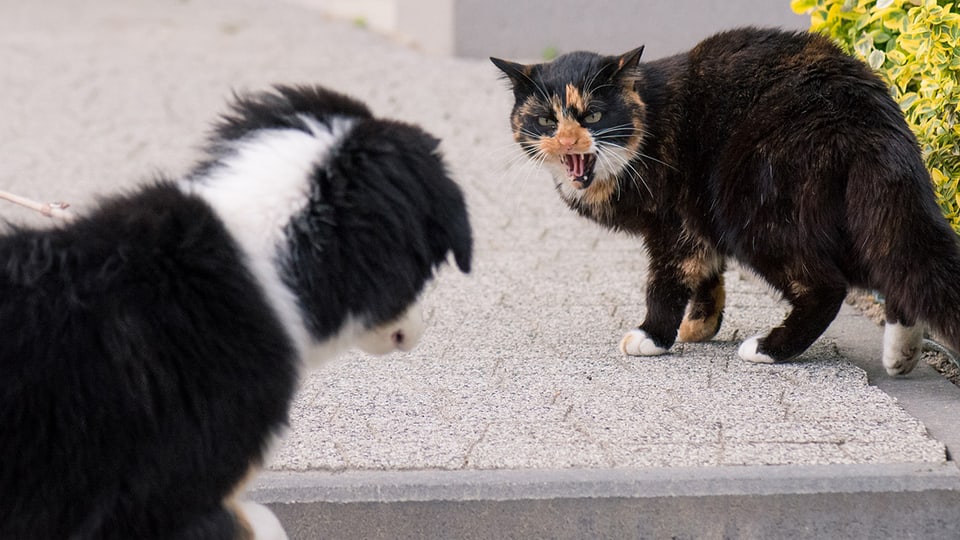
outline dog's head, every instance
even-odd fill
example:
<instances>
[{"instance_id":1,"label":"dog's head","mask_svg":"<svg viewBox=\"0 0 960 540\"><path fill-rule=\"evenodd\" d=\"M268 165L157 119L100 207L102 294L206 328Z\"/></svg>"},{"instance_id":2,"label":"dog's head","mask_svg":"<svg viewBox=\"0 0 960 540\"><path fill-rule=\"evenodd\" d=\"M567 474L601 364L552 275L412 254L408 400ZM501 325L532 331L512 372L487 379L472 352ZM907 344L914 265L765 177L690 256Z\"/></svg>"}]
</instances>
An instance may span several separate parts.
<instances>
[{"instance_id":1,"label":"dog's head","mask_svg":"<svg viewBox=\"0 0 960 540\"><path fill-rule=\"evenodd\" d=\"M438 141L415 126L383 120L367 119L357 121L323 165L317 167L311 179L310 204L294 216L285 231L290 241L285 264L287 279L294 283L311 319L311 331L320 336L329 334L342 321L340 313L348 313L362 321L369 333L359 344L369 352L385 352L394 346L404 349L414 346L423 328L418 309L411 309L436 268L452 253L458 267L466 273L471 269L472 236L462 192L449 177L438 150Z\"/></svg>"},{"instance_id":2,"label":"dog's head","mask_svg":"<svg viewBox=\"0 0 960 540\"><path fill-rule=\"evenodd\" d=\"M306 328L315 342L346 341L375 354L413 347L420 335L423 323L415 304L424 288L451 252L459 269L469 272L472 253L471 230L463 194L448 174L439 151L439 141L414 125L374 118L362 103L321 88L278 87L275 92L240 97L218 126L209 148L213 159L199 167L192 178L203 187L223 183L222 189L245 192L245 221L231 228L243 228L248 251L271 251L281 281L293 294Z\"/></svg>"}]
</instances>

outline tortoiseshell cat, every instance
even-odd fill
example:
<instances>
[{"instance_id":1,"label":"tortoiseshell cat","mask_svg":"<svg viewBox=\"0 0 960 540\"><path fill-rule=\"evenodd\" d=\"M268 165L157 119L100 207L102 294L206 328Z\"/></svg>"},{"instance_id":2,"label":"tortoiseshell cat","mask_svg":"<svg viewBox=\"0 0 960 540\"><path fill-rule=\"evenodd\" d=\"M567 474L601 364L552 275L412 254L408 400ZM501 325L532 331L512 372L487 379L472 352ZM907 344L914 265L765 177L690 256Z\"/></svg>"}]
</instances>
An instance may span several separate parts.
<instances>
[{"instance_id":1,"label":"tortoiseshell cat","mask_svg":"<svg viewBox=\"0 0 960 540\"><path fill-rule=\"evenodd\" d=\"M566 54L549 63L526 65L490 58L511 82L516 100L512 115L513 134L525 152L552 172L559 194L573 210L605 226L643 236L650 260L644 322L623 337L619 349L628 355L660 355L676 341L708 341L719 329L723 315L725 258L732 258L749 267L780 291L793 308L781 325L742 344L738 354L748 361L769 363L790 360L807 349L833 321L850 286L879 290L886 296L883 363L889 374L906 374L916 366L926 322L955 349L960 349L960 255L956 236L939 211L917 143L882 81L863 63L843 53L826 38L808 33L745 28L714 35L686 53L641 64L642 47L617 57L581 52Z\"/></svg>"}]
</instances>

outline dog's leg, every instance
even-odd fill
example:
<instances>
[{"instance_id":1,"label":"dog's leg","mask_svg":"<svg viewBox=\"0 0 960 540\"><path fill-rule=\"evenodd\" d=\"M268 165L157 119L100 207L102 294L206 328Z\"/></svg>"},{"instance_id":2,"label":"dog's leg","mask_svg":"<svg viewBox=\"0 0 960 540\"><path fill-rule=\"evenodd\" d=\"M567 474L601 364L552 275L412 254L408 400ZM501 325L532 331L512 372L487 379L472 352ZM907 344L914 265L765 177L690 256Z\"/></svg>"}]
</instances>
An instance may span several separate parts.
<instances>
[{"instance_id":1,"label":"dog's leg","mask_svg":"<svg viewBox=\"0 0 960 540\"><path fill-rule=\"evenodd\" d=\"M239 538L254 540L288 540L288 537L277 517L266 506L250 501L234 501L231 506L243 532Z\"/></svg>"}]
</instances>

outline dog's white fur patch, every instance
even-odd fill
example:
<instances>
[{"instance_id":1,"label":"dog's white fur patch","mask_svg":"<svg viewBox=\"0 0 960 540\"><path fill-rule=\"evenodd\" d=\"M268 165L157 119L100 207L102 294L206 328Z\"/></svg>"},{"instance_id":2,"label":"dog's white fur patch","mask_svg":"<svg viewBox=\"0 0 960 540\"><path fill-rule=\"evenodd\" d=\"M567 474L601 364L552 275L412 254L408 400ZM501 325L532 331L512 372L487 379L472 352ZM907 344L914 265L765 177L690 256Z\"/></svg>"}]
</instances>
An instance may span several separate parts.
<instances>
[{"instance_id":1,"label":"dog's white fur patch","mask_svg":"<svg viewBox=\"0 0 960 540\"><path fill-rule=\"evenodd\" d=\"M185 192L200 196L211 205L244 252L253 272L297 347L299 355L315 365L355 345L357 338L364 330L359 321L347 319L337 335L321 343L311 343L294 294L281 280L276 265L278 251L284 240L283 230L292 216L303 209L308 202L311 176L316 166L328 159L330 151L352 130L354 120L334 117L328 127L307 116L301 116L311 133L295 129L268 129L252 132L250 136L227 142L229 152L203 176L181 182L181 187Z\"/></svg>"},{"instance_id":2,"label":"dog's white fur patch","mask_svg":"<svg viewBox=\"0 0 960 540\"><path fill-rule=\"evenodd\" d=\"M749 362L771 364L775 363L775 360L770 356L758 352L759 344L759 339L764 336L754 336L744 341L738 349L738 354L740 358Z\"/></svg>"},{"instance_id":3,"label":"dog's white fur patch","mask_svg":"<svg viewBox=\"0 0 960 540\"><path fill-rule=\"evenodd\" d=\"M406 312L395 320L377 327L365 333L358 338L357 345L361 350L370 354L386 354L395 350L410 351L416 346L423 334L425 326L420 303L416 302L409 307Z\"/></svg>"},{"instance_id":4,"label":"dog's white fur patch","mask_svg":"<svg viewBox=\"0 0 960 540\"><path fill-rule=\"evenodd\" d=\"M913 326L906 326L895 323L887 323L884 330L882 363L888 375L905 375L914 369L922 353L922 348L924 332L924 327L920 324Z\"/></svg>"},{"instance_id":5,"label":"dog's white fur patch","mask_svg":"<svg viewBox=\"0 0 960 540\"><path fill-rule=\"evenodd\" d=\"M238 501L236 505L237 509L243 514L243 518L251 528L254 535L255 540L288 540L288 537L277 517L267 507L260 504L249 501Z\"/></svg>"},{"instance_id":6,"label":"dog's white fur patch","mask_svg":"<svg viewBox=\"0 0 960 540\"><path fill-rule=\"evenodd\" d=\"M661 355L667 352L667 349L658 347L646 332L638 328L630 331L625 334L622 339L619 346L620 351L624 354L632 356L654 356Z\"/></svg>"}]
</instances>

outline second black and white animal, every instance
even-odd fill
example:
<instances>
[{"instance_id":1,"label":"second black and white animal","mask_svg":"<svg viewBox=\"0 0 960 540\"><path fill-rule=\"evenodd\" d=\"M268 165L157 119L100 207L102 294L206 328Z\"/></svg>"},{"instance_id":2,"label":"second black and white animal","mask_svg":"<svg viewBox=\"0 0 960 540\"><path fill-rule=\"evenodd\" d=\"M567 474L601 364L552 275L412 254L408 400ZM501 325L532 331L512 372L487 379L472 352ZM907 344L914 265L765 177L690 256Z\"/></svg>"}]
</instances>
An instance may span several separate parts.
<instances>
[{"instance_id":1,"label":"second black and white animal","mask_svg":"<svg viewBox=\"0 0 960 540\"><path fill-rule=\"evenodd\" d=\"M416 300L449 253L463 272L470 269L472 242L465 202L459 187L449 178L434 138L415 126L374 118L362 103L319 87L279 87L275 91L240 97L215 128L206 159L181 181L162 178L127 194L106 198L97 208L67 224L47 229L16 228L0 236L0 501L0 539L209 539L284 538L284 532L268 508L237 500L247 477L260 466L268 445L284 427L301 371L354 345L376 354L413 347L423 328Z\"/></svg>"},{"instance_id":2,"label":"second black and white animal","mask_svg":"<svg viewBox=\"0 0 960 540\"><path fill-rule=\"evenodd\" d=\"M834 320L850 286L881 291L886 300L883 364L890 374L905 374L915 368L926 323L954 349L960 349L960 253L956 236L937 206L917 142L883 82L865 64L849 56L824 37L808 33L747 28L725 32L706 39L689 52L650 62L639 62L643 47L615 57L577 51L548 63L527 65L492 58L509 80L516 100L511 115L514 137L528 155L552 173L557 191L571 209L605 226L641 236L650 259L644 322L623 337L619 349L629 355L663 355L677 341L709 341L720 328L725 300L723 274L726 259L733 258L774 286L792 306L789 315L769 332L743 341L738 354L750 362L785 362L804 352Z\"/></svg>"}]
</instances>

